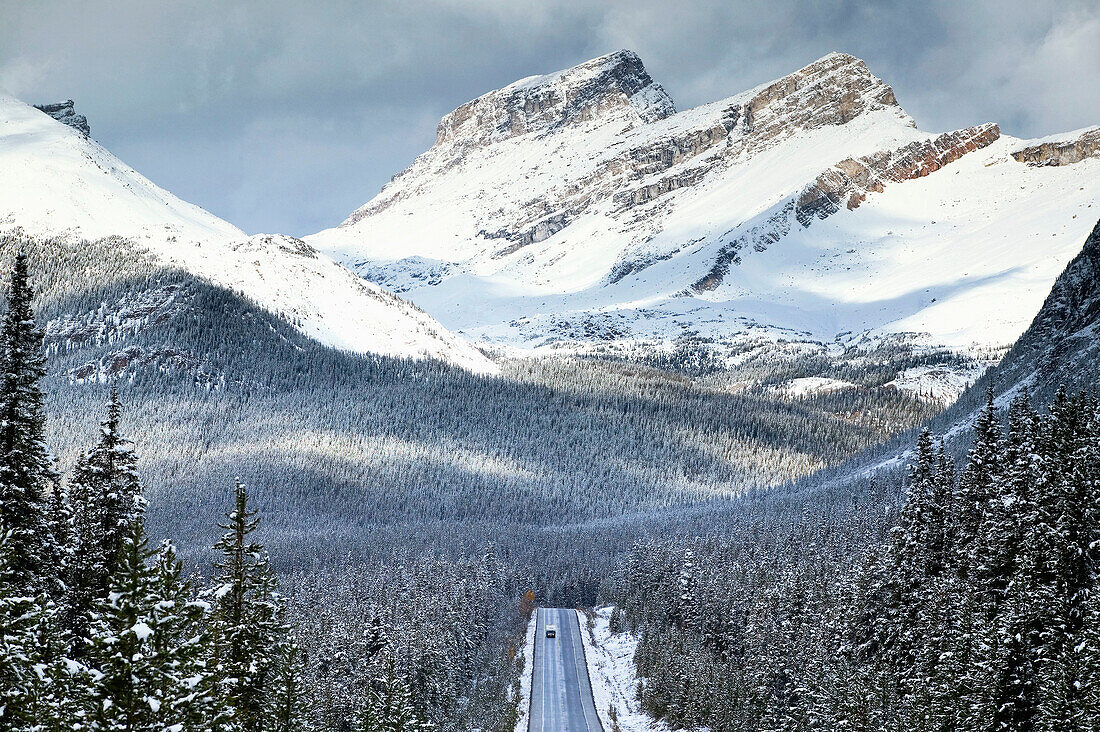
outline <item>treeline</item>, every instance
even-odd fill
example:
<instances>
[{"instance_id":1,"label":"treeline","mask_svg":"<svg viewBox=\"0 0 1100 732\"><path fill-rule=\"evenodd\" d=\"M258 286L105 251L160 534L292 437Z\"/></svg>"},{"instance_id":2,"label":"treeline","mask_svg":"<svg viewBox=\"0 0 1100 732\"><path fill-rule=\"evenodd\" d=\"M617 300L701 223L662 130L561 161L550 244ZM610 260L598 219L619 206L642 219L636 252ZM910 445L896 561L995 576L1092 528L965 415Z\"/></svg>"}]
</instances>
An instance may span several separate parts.
<instances>
[{"instance_id":1,"label":"treeline","mask_svg":"<svg viewBox=\"0 0 1100 732\"><path fill-rule=\"evenodd\" d=\"M927 432L918 439L903 507L886 520L862 512L885 503L872 486L866 504L856 504L832 526L771 534L764 524L711 540L673 540L636 546L611 595L626 611L615 622L641 634L636 657L644 706L676 726L732 730L1100 730L1100 404L1088 394L1071 398L1060 392L1045 414L1035 412L1025 394L1014 399L1003 426L991 399L976 421L972 446L961 470Z\"/></svg>"},{"instance_id":2,"label":"treeline","mask_svg":"<svg viewBox=\"0 0 1100 732\"><path fill-rule=\"evenodd\" d=\"M14 730L222 732L286 732L315 729L418 731L434 728L427 716L440 708L422 694L426 678L409 676L427 665L408 659L416 643L396 643L382 618L347 628L337 637L347 655L366 646L368 652L347 682L354 688L341 699L346 713L336 721L313 679L318 673L308 651L324 659L322 626L311 619L309 626L294 626L263 547L253 539L258 521L240 482L213 553L218 558L207 582L187 578L171 541L151 550L144 526L145 504L132 443L120 434L121 407L114 391L95 444L82 454L67 481L56 473L46 442L43 335L35 322L26 258L16 258L0 340L0 629L0 728ZM472 638L454 642L470 651L461 672L476 681L485 675L470 658L487 651ZM478 576L489 584L504 574L499 565L485 560ZM436 695L454 700L441 685Z\"/></svg>"}]
</instances>

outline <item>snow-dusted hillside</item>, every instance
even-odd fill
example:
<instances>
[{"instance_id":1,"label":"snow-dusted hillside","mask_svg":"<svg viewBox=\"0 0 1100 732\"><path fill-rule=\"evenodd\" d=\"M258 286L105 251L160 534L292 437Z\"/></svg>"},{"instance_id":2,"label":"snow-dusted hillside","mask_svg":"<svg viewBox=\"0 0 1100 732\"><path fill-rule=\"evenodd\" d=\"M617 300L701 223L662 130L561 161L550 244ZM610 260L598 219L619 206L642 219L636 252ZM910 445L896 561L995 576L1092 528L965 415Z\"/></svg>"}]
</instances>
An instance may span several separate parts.
<instances>
[{"instance_id":1,"label":"snow-dusted hillside","mask_svg":"<svg viewBox=\"0 0 1100 732\"><path fill-rule=\"evenodd\" d=\"M524 347L673 339L687 333L720 338L748 333L847 345L900 334L917 342L968 351L1009 346L1024 329L1096 218L1100 171L1093 129L1036 142L1008 138L992 123L938 135L921 131L897 103L893 91L854 57L834 53L780 80L680 113L632 52L622 51L555 74L523 80L465 104L441 120L436 144L342 224L306 240L364 276L408 297L451 327L479 340Z\"/></svg>"},{"instance_id":2,"label":"snow-dusted hillside","mask_svg":"<svg viewBox=\"0 0 1100 732\"><path fill-rule=\"evenodd\" d=\"M429 315L373 284L365 282L301 241L285 236L246 236L241 230L159 188L78 131L13 98L0 95L0 233L18 232L34 238L66 237L69 241L119 237L126 243L147 251L163 264L178 267L211 282L243 294L261 306L284 317L309 335L340 349L405 357L435 357L481 372L495 371L495 365L469 344L445 329Z\"/></svg>"}]
</instances>

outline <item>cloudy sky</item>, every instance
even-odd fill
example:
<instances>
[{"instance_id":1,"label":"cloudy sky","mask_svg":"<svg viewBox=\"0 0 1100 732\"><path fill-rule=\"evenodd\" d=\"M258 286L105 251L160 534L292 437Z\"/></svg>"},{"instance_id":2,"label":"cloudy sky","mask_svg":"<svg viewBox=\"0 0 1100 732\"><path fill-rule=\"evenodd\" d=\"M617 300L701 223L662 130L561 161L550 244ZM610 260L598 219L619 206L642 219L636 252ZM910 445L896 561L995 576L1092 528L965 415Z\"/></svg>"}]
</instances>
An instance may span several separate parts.
<instances>
[{"instance_id":1,"label":"cloudy sky","mask_svg":"<svg viewBox=\"0 0 1100 732\"><path fill-rule=\"evenodd\" d=\"M629 0L524 2L515 0L367 0L360 2L266 0L234 3L223 0L1 0L0 5L0 89L33 104L72 97L91 123L93 137L159 184L251 232L305 234L337 224L433 142L437 119L462 102L524 76L557 70L621 48L634 49L682 109L726 96L796 69L835 49L865 58L874 73L892 85L901 104L930 132L996 120L1006 133L1026 138L1100 123L1100 0L882 1L811 0L783 2Z\"/></svg>"}]
</instances>

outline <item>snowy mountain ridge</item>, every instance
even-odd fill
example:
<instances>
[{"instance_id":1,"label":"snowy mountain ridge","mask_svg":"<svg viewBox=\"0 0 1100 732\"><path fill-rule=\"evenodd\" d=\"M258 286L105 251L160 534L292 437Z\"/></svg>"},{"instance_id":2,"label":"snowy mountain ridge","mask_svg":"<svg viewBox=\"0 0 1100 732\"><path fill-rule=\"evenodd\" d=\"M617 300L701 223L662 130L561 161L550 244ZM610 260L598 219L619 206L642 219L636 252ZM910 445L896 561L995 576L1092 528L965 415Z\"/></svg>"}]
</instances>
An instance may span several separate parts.
<instances>
[{"instance_id":1,"label":"snowy mountain ridge","mask_svg":"<svg viewBox=\"0 0 1100 732\"><path fill-rule=\"evenodd\" d=\"M411 358L434 357L480 372L495 372L496 366L475 348L449 332L423 311L353 274L300 240L281 235L246 236L240 229L154 185L77 129L13 98L0 95L0 234L15 234L40 239L92 240L114 237L150 254L161 265L179 268L212 283L243 294L262 307L285 318L305 333L328 345L350 351ZM72 117L70 105L57 114Z\"/></svg>"},{"instance_id":2,"label":"snowy mountain ridge","mask_svg":"<svg viewBox=\"0 0 1100 732\"><path fill-rule=\"evenodd\" d=\"M836 52L778 80L716 102L680 112L631 51L621 51L561 72L525 79L475 99L442 118L435 144L341 225L305 239L362 275L412 299L450 327L484 343L521 348L590 348L603 343L671 342L685 335L727 341L763 336L844 346L896 338L970 353L1008 347L1025 328L1063 267L1077 252L1100 188L1100 162L1090 129L1035 142L1009 138L993 123L937 134L920 131L891 90L856 57Z\"/></svg>"}]
</instances>

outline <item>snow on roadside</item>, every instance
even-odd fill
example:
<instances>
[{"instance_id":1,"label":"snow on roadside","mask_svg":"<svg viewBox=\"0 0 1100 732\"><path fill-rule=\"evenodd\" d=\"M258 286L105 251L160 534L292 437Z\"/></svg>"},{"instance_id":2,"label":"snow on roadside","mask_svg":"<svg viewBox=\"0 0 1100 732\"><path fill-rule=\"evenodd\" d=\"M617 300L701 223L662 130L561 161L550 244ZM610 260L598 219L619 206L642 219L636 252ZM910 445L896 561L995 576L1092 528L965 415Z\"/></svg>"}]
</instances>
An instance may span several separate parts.
<instances>
[{"instance_id":1,"label":"snow on roadside","mask_svg":"<svg viewBox=\"0 0 1100 732\"><path fill-rule=\"evenodd\" d=\"M609 606L594 610L594 624L589 626L587 617L578 611L594 700L601 722L606 732L663 732L670 729L666 724L656 721L643 711L636 697L637 681L633 659L638 640L628 632L612 634L609 628L610 617L614 607ZM615 709L617 725L611 721L611 707Z\"/></svg>"},{"instance_id":2,"label":"snow on roadside","mask_svg":"<svg viewBox=\"0 0 1100 732\"><path fill-rule=\"evenodd\" d=\"M515 732L527 732L534 667L534 654L535 632L538 612L537 608L532 615L527 628L524 646L521 652L524 663L523 671L520 681L520 694L517 703L518 714L516 719Z\"/></svg>"}]
</instances>

